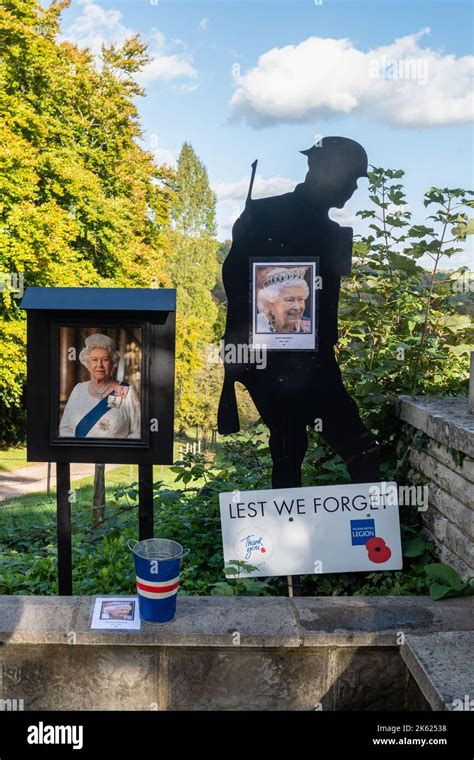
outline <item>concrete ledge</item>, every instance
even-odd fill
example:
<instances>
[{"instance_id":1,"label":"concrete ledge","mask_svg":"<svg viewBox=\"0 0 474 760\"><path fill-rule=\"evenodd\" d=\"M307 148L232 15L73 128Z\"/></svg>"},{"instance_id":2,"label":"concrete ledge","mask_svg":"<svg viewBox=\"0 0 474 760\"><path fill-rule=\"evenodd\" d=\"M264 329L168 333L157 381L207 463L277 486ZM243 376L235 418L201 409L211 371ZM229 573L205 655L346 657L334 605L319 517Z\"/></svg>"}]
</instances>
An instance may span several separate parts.
<instances>
[{"instance_id":1,"label":"concrete ledge","mask_svg":"<svg viewBox=\"0 0 474 760\"><path fill-rule=\"evenodd\" d=\"M142 623L140 631L117 631L89 630L95 597L58 597L0 596L0 644L42 644L123 645L173 647L235 647L235 632L240 633L239 646L271 648L317 646L398 646L397 636L400 632L424 635L441 631L474 631L474 597L433 602L428 597L360 597L303 597L290 599L283 597L197 597L178 596L177 618L166 626Z\"/></svg>"},{"instance_id":2,"label":"concrete ledge","mask_svg":"<svg viewBox=\"0 0 474 760\"><path fill-rule=\"evenodd\" d=\"M419 636L409 635L400 650L402 657L426 699L434 710L474 710L474 662L472 656L474 645L474 633L452 631Z\"/></svg>"},{"instance_id":3,"label":"concrete ledge","mask_svg":"<svg viewBox=\"0 0 474 760\"><path fill-rule=\"evenodd\" d=\"M471 458L474 458L474 415L468 413L468 399L459 398L419 397L401 396L398 401L398 415L400 419L421 430L427 435L442 444L448 449L460 451Z\"/></svg>"},{"instance_id":4,"label":"concrete ledge","mask_svg":"<svg viewBox=\"0 0 474 760\"><path fill-rule=\"evenodd\" d=\"M0 598L0 709L14 709L19 700L27 710L420 710L439 709L453 698L464 699L465 680L448 681L451 657L447 643L441 651L433 650L432 641L456 641L474 629L474 597L435 602L423 597L305 597L292 599L276 597L179 597L176 621L162 626L143 623L140 631L90 631L90 625L95 597L59 597L4 596ZM453 676L468 663L458 653ZM424 664L431 655L430 671Z\"/></svg>"}]
</instances>

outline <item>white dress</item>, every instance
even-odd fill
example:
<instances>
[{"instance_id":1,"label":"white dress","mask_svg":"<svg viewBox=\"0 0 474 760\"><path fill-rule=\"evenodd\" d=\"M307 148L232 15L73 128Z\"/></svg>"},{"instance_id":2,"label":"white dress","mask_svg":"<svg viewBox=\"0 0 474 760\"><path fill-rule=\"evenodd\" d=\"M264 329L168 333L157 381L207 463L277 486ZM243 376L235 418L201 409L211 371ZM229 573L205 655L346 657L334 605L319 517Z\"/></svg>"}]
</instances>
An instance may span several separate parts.
<instances>
[{"instance_id":1,"label":"white dress","mask_svg":"<svg viewBox=\"0 0 474 760\"><path fill-rule=\"evenodd\" d=\"M133 386L128 386L126 396L115 398L116 405L110 407L100 418L87 433L85 437L98 438L139 439L141 435L141 428L140 421L141 415L140 402ZM59 427L59 437L75 437L75 431L76 427L86 414L102 400L93 396L88 392L89 380L76 385L71 393L65 408Z\"/></svg>"}]
</instances>

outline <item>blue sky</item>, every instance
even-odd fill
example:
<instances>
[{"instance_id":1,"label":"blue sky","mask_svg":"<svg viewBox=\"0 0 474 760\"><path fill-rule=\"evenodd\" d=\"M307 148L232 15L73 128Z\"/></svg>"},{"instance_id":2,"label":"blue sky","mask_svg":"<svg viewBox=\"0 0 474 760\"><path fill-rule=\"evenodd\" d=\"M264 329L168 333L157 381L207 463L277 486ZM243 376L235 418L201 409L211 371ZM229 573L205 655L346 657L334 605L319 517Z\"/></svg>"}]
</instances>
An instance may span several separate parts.
<instances>
[{"instance_id":1,"label":"blue sky","mask_svg":"<svg viewBox=\"0 0 474 760\"><path fill-rule=\"evenodd\" d=\"M259 159L255 196L286 192L305 177L306 160L298 151L313 144L317 135L344 135L362 142L373 165L404 169L408 205L419 223L425 213L420 199L430 185L472 188L472 6L469 2L425 0L344 0L239 0L215 0L211 2L164 0L74 0L63 16L62 35L98 52L102 41L121 42L128 34L139 33L148 44L153 60L141 77L148 96L138 102L144 130L144 146L156 153L157 160L173 163L184 140L190 141L208 169L211 182L218 195L218 218L221 237L229 237L231 225L243 205L252 160ZM362 230L353 216L356 209L368 207L367 180L359 180L359 190L336 218L343 224L353 224L355 232ZM468 251L458 255L455 264L471 263Z\"/></svg>"}]
</instances>

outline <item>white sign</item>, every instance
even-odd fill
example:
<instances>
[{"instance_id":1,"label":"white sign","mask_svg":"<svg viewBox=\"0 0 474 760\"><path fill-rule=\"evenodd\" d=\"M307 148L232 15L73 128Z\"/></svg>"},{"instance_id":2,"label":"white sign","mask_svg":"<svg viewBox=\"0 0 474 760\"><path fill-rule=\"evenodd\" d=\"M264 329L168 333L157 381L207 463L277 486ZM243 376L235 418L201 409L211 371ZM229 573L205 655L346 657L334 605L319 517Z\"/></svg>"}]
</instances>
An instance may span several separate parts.
<instances>
[{"instance_id":1,"label":"white sign","mask_svg":"<svg viewBox=\"0 0 474 760\"><path fill-rule=\"evenodd\" d=\"M402 559L397 491L397 483L374 483L223 493L219 495L225 567L236 561L252 565L256 570L239 570L239 577L292 575L356 571L399 570L403 567ZM226 576L235 577L236 573L229 568Z\"/></svg>"},{"instance_id":2,"label":"white sign","mask_svg":"<svg viewBox=\"0 0 474 760\"><path fill-rule=\"evenodd\" d=\"M139 613L138 598L136 597L105 597L96 599L91 624L91 629L113 629L140 630L140 620Z\"/></svg>"}]
</instances>

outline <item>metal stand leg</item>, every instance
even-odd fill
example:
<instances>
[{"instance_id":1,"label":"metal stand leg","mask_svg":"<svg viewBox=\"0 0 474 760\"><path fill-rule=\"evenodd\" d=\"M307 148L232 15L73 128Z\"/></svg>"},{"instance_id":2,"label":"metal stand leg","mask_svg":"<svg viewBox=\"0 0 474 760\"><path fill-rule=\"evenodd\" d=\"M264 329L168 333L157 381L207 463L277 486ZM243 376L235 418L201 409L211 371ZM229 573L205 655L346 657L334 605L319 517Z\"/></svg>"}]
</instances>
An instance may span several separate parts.
<instances>
[{"instance_id":1,"label":"metal stand leg","mask_svg":"<svg viewBox=\"0 0 474 760\"><path fill-rule=\"evenodd\" d=\"M153 510L153 465L139 465L139 540L144 540L149 538L153 538L154 529Z\"/></svg>"},{"instance_id":2,"label":"metal stand leg","mask_svg":"<svg viewBox=\"0 0 474 760\"><path fill-rule=\"evenodd\" d=\"M72 595L72 556L71 523L70 482L70 463L56 463L57 489L57 534L58 556L58 595Z\"/></svg>"}]
</instances>

